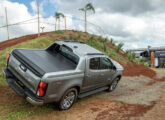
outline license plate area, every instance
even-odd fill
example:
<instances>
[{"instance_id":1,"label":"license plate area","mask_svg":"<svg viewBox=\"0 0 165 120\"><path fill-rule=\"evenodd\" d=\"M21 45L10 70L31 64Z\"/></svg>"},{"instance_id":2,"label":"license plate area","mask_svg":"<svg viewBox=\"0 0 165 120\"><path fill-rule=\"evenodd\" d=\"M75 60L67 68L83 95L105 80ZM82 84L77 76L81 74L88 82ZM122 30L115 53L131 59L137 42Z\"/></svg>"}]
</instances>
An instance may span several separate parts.
<instances>
[{"instance_id":1,"label":"license plate area","mask_svg":"<svg viewBox=\"0 0 165 120\"><path fill-rule=\"evenodd\" d=\"M19 66L21 70L23 70L25 73L27 70L27 69L23 64L19 64L21 65Z\"/></svg>"}]
</instances>

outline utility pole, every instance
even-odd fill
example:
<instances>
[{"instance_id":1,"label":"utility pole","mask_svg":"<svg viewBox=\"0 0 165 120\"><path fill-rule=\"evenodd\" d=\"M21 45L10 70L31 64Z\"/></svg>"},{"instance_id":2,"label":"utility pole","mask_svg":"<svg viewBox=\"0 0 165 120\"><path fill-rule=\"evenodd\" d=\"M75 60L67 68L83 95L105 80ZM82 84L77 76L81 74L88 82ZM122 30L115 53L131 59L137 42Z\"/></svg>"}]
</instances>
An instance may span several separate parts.
<instances>
[{"instance_id":1,"label":"utility pole","mask_svg":"<svg viewBox=\"0 0 165 120\"><path fill-rule=\"evenodd\" d=\"M8 41L10 39L9 35L8 22L7 10L6 6L5 8L6 20L6 24L8 36Z\"/></svg>"},{"instance_id":2,"label":"utility pole","mask_svg":"<svg viewBox=\"0 0 165 120\"><path fill-rule=\"evenodd\" d=\"M59 19L58 30L60 30L60 16L59 18L58 21Z\"/></svg>"},{"instance_id":3,"label":"utility pole","mask_svg":"<svg viewBox=\"0 0 165 120\"><path fill-rule=\"evenodd\" d=\"M66 29L66 16L64 16L65 20L65 31Z\"/></svg>"},{"instance_id":4,"label":"utility pole","mask_svg":"<svg viewBox=\"0 0 165 120\"><path fill-rule=\"evenodd\" d=\"M40 37L40 22L39 9L39 0L37 0L37 4L38 12L38 37Z\"/></svg>"},{"instance_id":5,"label":"utility pole","mask_svg":"<svg viewBox=\"0 0 165 120\"><path fill-rule=\"evenodd\" d=\"M55 16L55 32L57 28L57 18Z\"/></svg>"},{"instance_id":6,"label":"utility pole","mask_svg":"<svg viewBox=\"0 0 165 120\"><path fill-rule=\"evenodd\" d=\"M85 32L87 32L87 10L85 10Z\"/></svg>"}]
</instances>

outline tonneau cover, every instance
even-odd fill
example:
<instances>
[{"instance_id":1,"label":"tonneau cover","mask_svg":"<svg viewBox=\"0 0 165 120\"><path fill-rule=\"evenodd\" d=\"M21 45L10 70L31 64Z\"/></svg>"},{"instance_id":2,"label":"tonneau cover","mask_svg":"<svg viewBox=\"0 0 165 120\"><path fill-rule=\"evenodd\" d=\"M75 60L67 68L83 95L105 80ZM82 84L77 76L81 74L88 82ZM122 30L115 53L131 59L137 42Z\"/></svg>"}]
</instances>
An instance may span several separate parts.
<instances>
[{"instance_id":1,"label":"tonneau cover","mask_svg":"<svg viewBox=\"0 0 165 120\"><path fill-rule=\"evenodd\" d=\"M26 67L32 71L36 75L41 77L42 76L46 73L62 71L70 70L74 70L75 69L77 65L75 63L68 59L64 56L59 53L54 53L50 51L44 50L38 50L20 49L15 49L12 53L16 58L17 59Z\"/></svg>"}]
</instances>

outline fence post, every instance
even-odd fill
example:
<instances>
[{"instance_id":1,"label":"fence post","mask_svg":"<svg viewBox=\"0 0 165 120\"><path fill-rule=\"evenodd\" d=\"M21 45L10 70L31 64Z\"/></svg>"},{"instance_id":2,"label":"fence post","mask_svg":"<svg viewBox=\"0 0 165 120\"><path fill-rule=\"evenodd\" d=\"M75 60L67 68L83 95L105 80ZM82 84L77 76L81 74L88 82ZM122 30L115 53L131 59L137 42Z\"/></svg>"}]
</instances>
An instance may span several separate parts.
<instances>
[{"instance_id":1,"label":"fence post","mask_svg":"<svg viewBox=\"0 0 165 120\"><path fill-rule=\"evenodd\" d=\"M64 17L65 19L65 31L66 29L66 16Z\"/></svg>"}]
</instances>

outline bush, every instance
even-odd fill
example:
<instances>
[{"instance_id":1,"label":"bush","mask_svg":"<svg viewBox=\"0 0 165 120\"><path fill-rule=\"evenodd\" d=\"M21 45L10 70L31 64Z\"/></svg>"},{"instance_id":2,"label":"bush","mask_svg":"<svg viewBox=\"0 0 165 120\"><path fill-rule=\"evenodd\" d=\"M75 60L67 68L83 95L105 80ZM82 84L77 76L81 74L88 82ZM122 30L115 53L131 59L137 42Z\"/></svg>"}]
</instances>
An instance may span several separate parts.
<instances>
[{"instance_id":1,"label":"bush","mask_svg":"<svg viewBox=\"0 0 165 120\"><path fill-rule=\"evenodd\" d=\"M123 43L119 43L116 47L115 45L115 50L118 54L120 51L120 49L121 51L124 44Z\"/></svg>"},{"instance_id":2,"label":"bush","mask_svg":"<svg viewBox=\"0 0 165 120\"><path fill-rule=\"evenodd\" d=\"M71 35L69 35L69 40L73 40L73 36Z\"/></svg>"},{"instance_id":3,"label":"bush","mask_svg":"<svg viewBox=\"0 0 165 120\"><path fill-rule=\"evenodd\" d=\"M115 46L115 42L111 37L111 40L110 41L113 46Z\"/></svg>"},{"instance_id":4,"label":"bush","mask_svg":"<svg viewBox=\"0 0 165 120\"><path fill-rule=\"evenodd\" d=\"M108 39L106 37L103 42L103 46L104 52L107 52L107 43Z\"/></svg>"},{"instance_id":5,"label":"bush","mask_svg":"<svg viewBox=\"0 0 165 120\"><path fill-rule=\"evenodd\" d=\"M136 59L135 53L134 53L130 51L126 51L126 53L128 57L128 59L132 61Z\"/></svg>"},{"instance_id":6,"label":"bush","mask_svg":"<svg viewBox=\"0 0 165 120\"><path fill-rule=\"evenodd\" d=\"M81 39L81 33L79 31L78 34L77 40L80 41Z\"/></svg>"}]
</instances>

